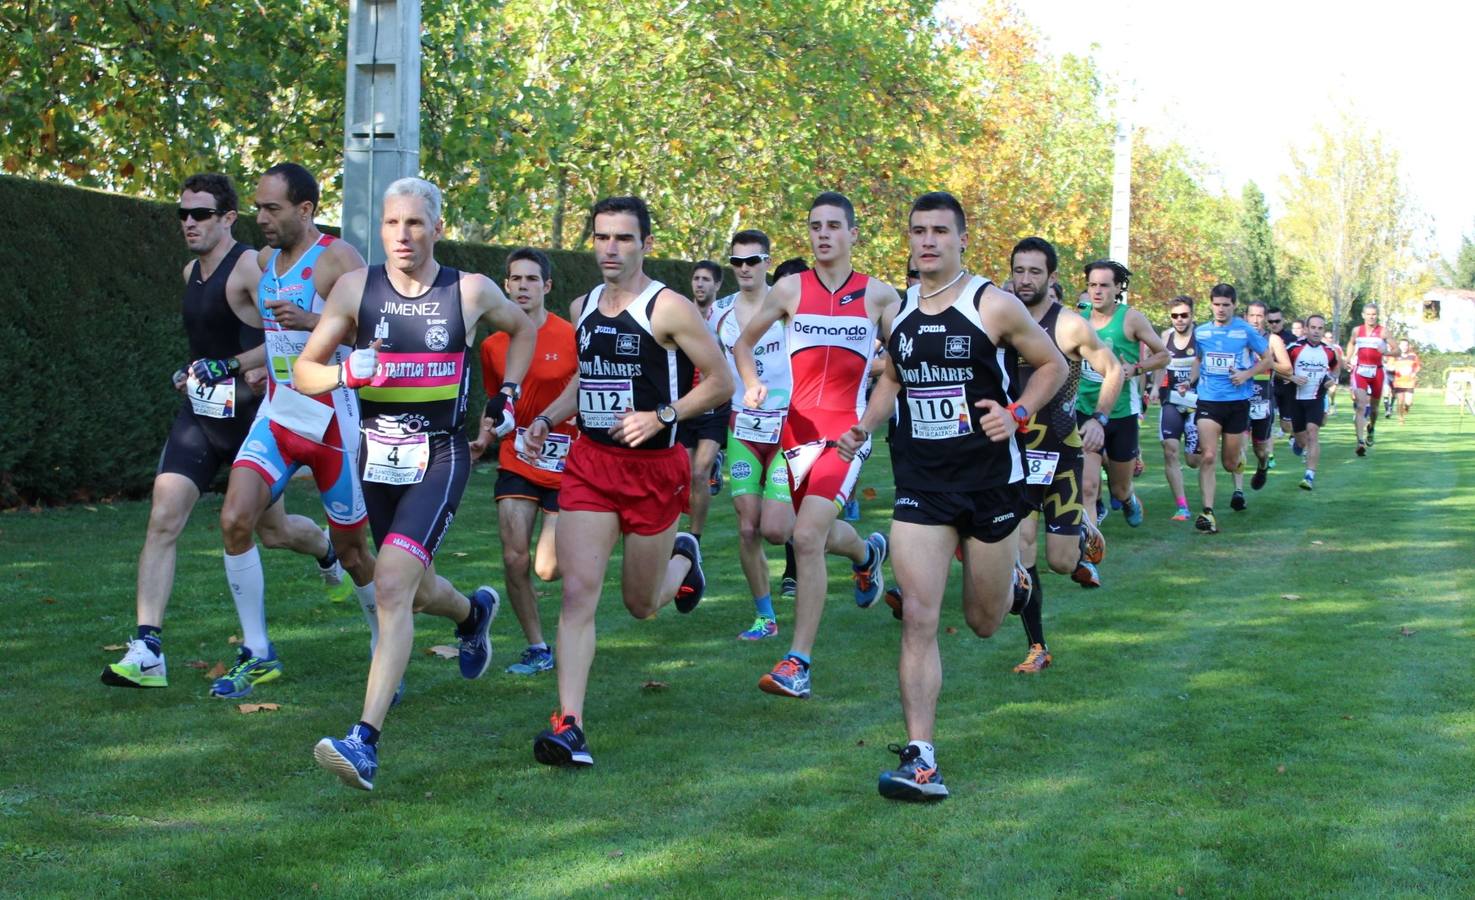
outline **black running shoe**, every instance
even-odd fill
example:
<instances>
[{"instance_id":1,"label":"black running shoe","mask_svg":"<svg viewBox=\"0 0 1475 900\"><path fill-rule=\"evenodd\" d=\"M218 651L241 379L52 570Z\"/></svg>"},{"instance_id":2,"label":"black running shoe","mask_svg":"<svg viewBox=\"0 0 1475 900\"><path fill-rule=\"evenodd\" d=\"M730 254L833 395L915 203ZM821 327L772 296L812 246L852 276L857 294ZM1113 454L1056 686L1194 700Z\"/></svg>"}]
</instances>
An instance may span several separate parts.
<instances>
[{"instance_id":1,"label":"black running shoe","mask_svg":"<svg viewBox=\"0 0 1475 900\"><path fill-rule=\"evenodd\" d=\"M702 598L705 587L705 577L702 569L700 544L690 533L678 532L673 548L673 555L686 556L691 562L691 567L677 591L675 602L678 613L689 613L698 605Z\"/></svg>"},{"instance_id":2,"label":"black running shoe","mask_svg":"<svg viewBox=\"0 0 1475 900\"><path fill-rule=\"evenodd\" d=\"M1256 470L1251 479L1251 488L1256 491L1261 490L1267 482L1268 468L1261 467Z\"/></svg>"},{"instance_id":3,"label":"black running shoe","mask_svg":"<svg viewBox=\"0 0 1475 900\"><path fill-rule=\"evenodd\" d=\"M551 766L592 766L593 762L584 733L578 726L573 716L564 716L560 722L559 714L555 713L551 718L552 727L539 734L533 743L534 758L540 763Z\"/></svg>"},{"instance_id":4,"label":"black running shoe","mask_svg":"<svg viewBox=\"0 0 1475 900\"><path fill-rule=\"evenodd\" d=\"M1243 491L1237 490L1232 493L1230 506L1233 511L1244 511L1247 507L1247 503Z\"/></svg>"}]
</instances>

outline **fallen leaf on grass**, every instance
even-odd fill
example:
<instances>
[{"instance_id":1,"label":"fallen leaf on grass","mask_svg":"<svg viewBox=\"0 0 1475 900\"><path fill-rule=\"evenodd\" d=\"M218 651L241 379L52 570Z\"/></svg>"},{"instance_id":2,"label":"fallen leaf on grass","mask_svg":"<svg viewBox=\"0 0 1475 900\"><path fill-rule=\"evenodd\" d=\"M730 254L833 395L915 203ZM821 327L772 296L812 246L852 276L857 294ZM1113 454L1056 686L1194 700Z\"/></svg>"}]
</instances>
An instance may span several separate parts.
<instances>
[{"instance_id":1,"label":"fallen leaf on grass","mask_svg":"<svg viewBox=\"0 0 1475 900\"><path fill-rule=\"evenodd\" d=\"M954 635L957 633L957 629L953 626L949 626L945 628L945 633L949 635Z\"/></svg>"},{"instance_id":2,"label":"fallen leaf on grass","mask_svg":"<svg viewBox=\"0 0 1475 900\"><path fill-rule=\"evenodd\" d=\"M1412 630L1405 626L1400 628L1399 634L1402 636L1407 637L1415 635L1417 632L1416 630Z\"/></svg>"},{"instance_id":3,"label":"fallen leaf on grass","mask_svg":"<svg viewBox=\"0 0 1475 900\"><path fill-rule=\"evenodd\" d=\"M212 680L223 676L227 673L227 668L223 662L218 662L205 674L204 678Z\"/></svg>"},{"instance_id":4,"label":"fallen leaf on grass","mask_svg":"<svg viewBox=\"0 0 1475 900\"><path fill-rule=\"evenodd\" d=\"M98 508L94 506L84 506L84 509L90 512L97 512Z\"/></svg>"},{"instance_id":5,"label":"fallen leaf on grass","mask_svg":"<svg viewBox=\"0 0 1475 900\"><path fill-rule=\"evenodd\" d=\"M1354 717L1350 715L1343 715L1340 717L1344 720L1346 720L1350 721L1354 719Z\"/></svg>"},{"instance_id":6,"label":"fallen leaf on grass","mask_svg":"<svg viewBox=\"0 0 1475 900\"><path fill-rule=\"evenodd\" d=\"M42 602L49 605L53 605L57 603L57 599L53 596L47 596L42 598Z\"/></svg>"},{"instance_id":7,"label":"fallen leaf on grass","mask_svg":"<svg viewBox=\"0 0 1475 900\"><path fill-rule=\"evenodd\" d=\"M1282 599L1292 601L1298 601L1302 599L1302 595L1291 593L1281 595Z\"/></svg>"},{"instance_id":8,"label":"fallen leaf on grass","mask_svg":"<svg viewBox=\"0 0 1475 900\"><path fill-rule=\"evenodd\" d=\"M435 656L445 659L454 659L459 657L459 649L446 645L437 645L426 649L424 652L428 655Z\"/></svg>"},{"instance_id":9,"label":"fallen leaf on grass","mask_svg":"<svg viewBox=\"0 0 1475 900\"><path fill-rule=\"evenodd\" d=\"M856 741L856 746L865 746L865 741L862 739Z\"/></svg>"},{"instance_id":10,"label":"fallen leaf on grass","mask_svg":"<svg viewBox=\"0 0 1475 900\"><path fill-rule=\"evenodd\" d=\"M186 667L203 671L209 668L209 664L204 660L195 659L186 662Z\"/></svg>"},{"instance_id":11,"label":"fallen leaf on grass","mask_svg":"<svg viewBox=\"0 0 1475 900\"><path fill-rule=\"evenodd\" d=\"M276 711L280 709L280 705L275 703L243 703L238 705L239 711L243 714L250 714L262 711Z\"/></svg>"},{"instance_id":12,"label":"fallen leaf on grass","mask_svg":"<svg viewBox=\"0 0 1475 900\"><path fill-rule=\"evenodd\" d=\"M464 558L468 556L468 553L464 552L461 552L453 552L452 556L459 558Z\"/></svg>"},{"instance_id":13,"label":"fallen leaf on grass","mask_svg":"<svg viewBox=\"0 0 1475 900\"><path fill-rule=\"evenodd\" d=\"M103 645L101 649L107 651L114 651L126 649L126 645L116 644L110 644L106 645Z\"/></svg>"},{"instance_id":14,"label":"fallen leaf on grass","mask_svg":"<svg viewBox=\"0 0 1475 900\"><path fill-rule=\"evenodd\" d=\"M653 680L643 682L641 686L643 690L652 691L662 691L669 687L669 683Z\"/></svg>"},{"instance_id":15,"label":"fallen leaf on grass","mask_svg":"<svg viewBox=\"0 0 1475 900\"><path fill-rule=\"evenodd\" d=\"M608 851L607 858L618 858L624 855L623 850L616 850Z\"/></svg>"},{"instance_id":16,"label":"fallen leaf on grass","mask_svg":"<svg viewBox=\"0 0 1475 900\"><path fill-rule=\"evenodd\" d=\"M1324 545L1324 541L1318 540L1313 540L1311 543L1314 545Z\"/></svg>"},{"instance_id":17,"label":"fallen leaf on grass","mask_svg":"<svg viewBox=\"0 0 1475 900\"><path fill-rule=\"evenodd\" d=\"M1283 764L1277 766L1277 774L1285 774L1286 770L1286 766Z\"/></svg>"},{"instance_id":18,"label":"fallen leaf on grass","mask_svg":"<svg viewBox=\"0 0 1475 900\"><path fill-rule=\"evenodd\" d=\"M1178 886L1176 890L1177 896L1185 896L1185 890L1182 886Z\"/></svg>"},{"instance_id":19,"label":"fallen leaf on grass","mask_svg":"<svg viewBox=\"0 0 1475 900\"><path fill-rule=\"evenodd\" d=\"M862 492L862 497L866 500L875 500L877 496L877 493L875 489L871 487L865 487Z\"/></svg>"},{"instance_id":20,"label":"fallen leaf on grass","mask_svg":"<svg viewBox=\"0 0 1475 900\"><path fill-rule=\"evenodd\" d=\"M239 636L233 634L228 637L228 644L233 645L237 645L241 643Z\"/></svg>"}]
</instances>

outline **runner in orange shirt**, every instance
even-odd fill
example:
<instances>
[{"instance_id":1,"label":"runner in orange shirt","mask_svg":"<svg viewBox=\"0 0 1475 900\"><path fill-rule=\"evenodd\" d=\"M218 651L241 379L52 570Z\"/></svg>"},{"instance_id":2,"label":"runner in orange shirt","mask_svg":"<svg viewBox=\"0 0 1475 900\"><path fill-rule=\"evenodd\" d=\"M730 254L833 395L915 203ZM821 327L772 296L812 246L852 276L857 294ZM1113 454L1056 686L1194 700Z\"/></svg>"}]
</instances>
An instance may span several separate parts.
<instances>
[{"instance_id":1,"label":"runner in orange shirt","mask_svg":"<svg viewBox=\"0 0 1475 900\"><path fill-rule=\"evenodd\" d=\"M505 287L508 295L528 316L538 331L532 363L521 387L521 399L513 416L503 416L500 422L483 416L479 437L470 444L474 459L503 435L498 452L499 473L494 488L508 597L529 644L519 660L505 669L510 674L533 675L555 668L554 655L544 638L529 568L545 583L559 578L554 546L559 492L567 453L578 432L572 419L554 425L538 457L530 461L519 456L517 448L526 429L564 390L577 371L577 352L573 328L568 320L548 312L545 299L552 286L552 263L542 251L524 247L509 254ZM509 338L499 331L481 343L482 376L488 397L494 396L502 389ZM534 555L531 551L533 528L540 509L544 519Z\"/></svg>"}]
</instances>

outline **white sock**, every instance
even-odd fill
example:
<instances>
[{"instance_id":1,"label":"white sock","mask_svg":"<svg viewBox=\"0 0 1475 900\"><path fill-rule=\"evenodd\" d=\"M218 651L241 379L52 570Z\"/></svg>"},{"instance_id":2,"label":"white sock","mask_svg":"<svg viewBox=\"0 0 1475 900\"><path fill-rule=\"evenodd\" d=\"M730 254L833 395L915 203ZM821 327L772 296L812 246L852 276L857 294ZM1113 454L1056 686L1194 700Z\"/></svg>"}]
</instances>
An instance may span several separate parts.
<instances>
[{"instance_id":1,"label":"white sock","mask_svg":"<svg viewBox=\"0 0 1475 900\"><path fill-rule=\"evenodd\" d=\"M228 583L234 600L242 630L242 642L255 656L266 658L271 652L266 626L264 573L261 564L259 550L254 544L249 550L239 555L225 554L224 559Z\"/></svg>"},{"instance_id":2,"label":"white sock","mask_svg":"<svg viewBox=\"0 0 1475 900\"><path fill-rule=\"evenodd\" d=\"M916 740L911 740L908 745L918 748L920 755L920 759L924 765L931 767L935 767L935 749L933 745L927 742Z\"/></svg>"},{"instance_id":3,"label":"white sock","mask_svg":"<svg viewBox=\"0 0 1475 900\"><path fill-rule=\"evenodd\" d=\"M371 657L376 646L379 635L379 626L377 618L375 587L371 581L369 584L361 586L355 584L354 589L369 628L371 637L370 642Z\"/></svg>"}]
</instances>

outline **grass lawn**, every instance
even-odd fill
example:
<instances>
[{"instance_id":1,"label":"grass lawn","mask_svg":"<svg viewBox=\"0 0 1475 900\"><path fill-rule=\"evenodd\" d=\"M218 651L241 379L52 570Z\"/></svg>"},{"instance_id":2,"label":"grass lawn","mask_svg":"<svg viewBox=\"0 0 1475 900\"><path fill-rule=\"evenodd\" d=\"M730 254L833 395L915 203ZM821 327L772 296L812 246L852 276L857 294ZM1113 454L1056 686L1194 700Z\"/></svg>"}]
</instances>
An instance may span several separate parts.
<instances>
[{"instance_id":1,"label":"grass lawn","mask_svg":"<svg viewBox=\"0 0 1475 900\"><path fill-rule=\"evenodd\" d=\"M727 496L716 499L707 532L708 598L693 615L632 621L607 582L587 714L594 769L553 771L533 762L530 743L557 701L553 676L519 680L500 671L523 647L510 607L493 628L498 656L482 681L464 683L452 662L419 651L452 639L440 620L422 619L405 701L388 719L375 792L353 792L312 762L312 744L357 720L366 665L366 630L356 606L327 603L309 561L284 553L266 554L270 623L287 674L252 697L282 708L250 715L206 696L207 680L186 661L228 661L237 627L221 568L217 496L203 500L181 544L178 579L164 637L172 684L167 690L125 691L99 685L98 674L132 632L134 571L148 509L143 502L0 515L0 659L0 894L35 896L572 895L1031 896L1475 894L1475 710L1475 420L1460 420L1428 396L1405 427L1384 423L1370 458L1354 458L1346 406L1332 422L1315 494L1298 491L1299 464L1282 441L1278 468L1244 513L1230 513L1221 472L1220 535L1208 537L1174 521L1156 442L1147 440L1141 529L1110 517L1104 589L1092 592L1047 575L1045 622L1056 665L1036 678L1009 673L1027 649L1014 619L988 642L970 635L953 593L940 635L946 673L937 726L938 759L953 796L938 806L895 805L876 795L876 774L896 761L885 744L904 740L895 675L899 627L884 605L857 611L838 562L816 656L814 698L801 703L759 693L755 681L785 651L791 608L780 603L781 638L755 646L733 638L751 620ZM489 466L476 471L440 566L459 587L502 583ZM891 491L884 447L866 470L865 530L887 528ZM296 482L288 506L322 520L316 498ZM541 607L551 636L559 593L549 585Z\"/></svg>"}]
</instances>

